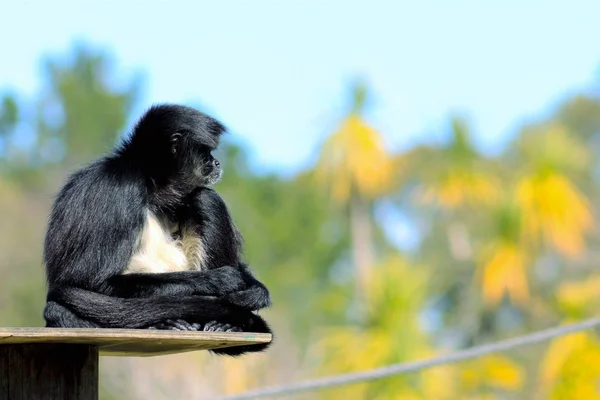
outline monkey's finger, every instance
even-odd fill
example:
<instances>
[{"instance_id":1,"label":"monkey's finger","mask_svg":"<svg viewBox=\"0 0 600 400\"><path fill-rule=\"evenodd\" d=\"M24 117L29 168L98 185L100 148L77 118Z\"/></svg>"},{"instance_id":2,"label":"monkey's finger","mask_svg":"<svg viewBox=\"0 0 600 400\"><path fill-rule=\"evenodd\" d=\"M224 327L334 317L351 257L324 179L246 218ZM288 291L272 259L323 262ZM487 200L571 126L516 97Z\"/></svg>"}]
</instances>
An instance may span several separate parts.
<instances>
[{"instance_id":1,"label":"monkey's finger","mask_svg":"<svg viewBox=\"0 0 600 400\"><path fill-rule=\"evenodd\" d=\"M213 331L214 326L218 325L218 322L216 321L211 321L207 323L204 326L203 330L206 331Z\"/></svg>"},{"instance_id":2,"label":"monkey's finger","mask_svg":"<svg viewBox=\"0 0 600 400\"><path fill-rule=\"evenodd\" d=\"M181 330L194 330L191 324L184 320L177 319L179 320L175 320L173 324L175 326Z\"/></svg>"},{"instance_id":3,"label":"monkey's finger","mask_svg":"<svg viewBox=\"0 0 600 400\"><path fill-rule=\"evenodd\" d=\"M192 323L192 325L191 325L194 331L197 331L202 329L202 324L198 323Z\"/></svg>"},{"instance_id":4,"label":"monkey's finger","mask_svg":"<svg viewBox=\"0 0 600 400\"><path fill-rule=\"evenodd\" d=\"M165 324L163 323L159 323L159 324L152 326L148 327L148 329L162 330L165 329Z\"/></svg>"},{"instance_id":5,"label":"monkey's finger","mask_svg":"<svg viewBox=\"0 0 600 400\"><path fill-rule=\"evenodd\" d=\"M159 325L161 327L158 329L167 330L184 330L177 321L169 319L168 319Z\"/></svg>"},{"instance_id":6,"label":"monkey's finger","mask_svg":"<svg viewBox=\"0 0 600 400\"><path fill-rule=\"evenodd\" d=\"M220 323L214 326L213 325L214 330L220 332L224 332L233 327L232 325L225 323Z\"/></svg>"},{"instance_id":7,"label":"monkey's finger","mask_svg":"<svg viewBox=\"0 0 600 400\"><path fill-rule=\"evenodd\" d=\"M243 331L239 328L227 323L218 323L211 326L210 329L215 331L222 332L239 332Z\"/></svg>"},{"instance_id":8,"label":"monkey's finger","mask_svg":"<svg viewBox=\"0 0 600 400\"><path fill-rule=\"evenodd\" d=\"M211 329L213 331L217 332L221 332L225 331L225 328L223 327L227 326L227 324L219 323L217 324L212 326Z\"/></svg>"}]
</instances>

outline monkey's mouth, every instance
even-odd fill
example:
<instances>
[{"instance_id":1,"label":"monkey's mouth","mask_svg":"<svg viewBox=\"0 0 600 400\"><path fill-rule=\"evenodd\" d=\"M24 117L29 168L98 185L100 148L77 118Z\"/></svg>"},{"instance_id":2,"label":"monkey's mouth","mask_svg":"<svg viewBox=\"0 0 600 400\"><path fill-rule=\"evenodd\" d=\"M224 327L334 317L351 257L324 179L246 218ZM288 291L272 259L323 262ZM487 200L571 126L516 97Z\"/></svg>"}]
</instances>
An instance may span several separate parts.
<instances>
[{"instance_id":1,"label":"monkey's mouth","mask_svg":"<svg viewBox=\"0 0 600 400\"><path fill-rule=\"evenodd\" d=\"M210 172L206 170L204 166L203 168L199 168L195 169L193 178L197 184L202 185L212 185L216 183L221 180L222 174L222 168L213 168Z\"/></svg>"},{"instance_id":2,"label":"monkey's mouth","mask_svg":"<svg viewBox=\"0 0 600 400\"><path fill-rule=\"evenodd\" d=\"M221 180L222 174L222 170L220 169L217 170L212 172L207 178L208 184L211 185L215 184Z\"/></svg>"}]
</instances>

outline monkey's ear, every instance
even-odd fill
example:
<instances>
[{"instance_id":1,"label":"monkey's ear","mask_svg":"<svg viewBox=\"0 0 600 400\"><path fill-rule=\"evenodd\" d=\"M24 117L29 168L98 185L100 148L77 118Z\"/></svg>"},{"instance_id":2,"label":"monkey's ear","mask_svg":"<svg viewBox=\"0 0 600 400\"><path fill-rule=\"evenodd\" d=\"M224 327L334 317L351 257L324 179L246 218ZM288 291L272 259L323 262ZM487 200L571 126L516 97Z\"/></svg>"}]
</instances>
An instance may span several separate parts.
<instances>
[{"instance_id":1,"label":"monkey's ear","mask_svg":"<svg viewBox=\"0 0 600 400\"><path fill-rule=\"evenodd\" d=\"M182 135L180 133L176 133L171 136L171 151L174 155L177 151L177 146Z\"/></svg>"}]
</instances>

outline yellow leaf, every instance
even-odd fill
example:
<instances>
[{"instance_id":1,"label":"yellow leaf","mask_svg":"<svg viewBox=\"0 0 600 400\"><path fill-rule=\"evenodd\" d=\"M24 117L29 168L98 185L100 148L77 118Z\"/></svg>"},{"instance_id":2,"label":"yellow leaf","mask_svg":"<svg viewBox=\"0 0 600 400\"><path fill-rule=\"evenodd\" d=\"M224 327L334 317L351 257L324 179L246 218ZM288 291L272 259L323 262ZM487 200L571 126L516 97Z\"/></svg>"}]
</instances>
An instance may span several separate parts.
<instances>
[{"instance_id":1,"label":"yellow leaf","mask_svg":"<svg viewBox=\"0 0 600 400\"><path fill-rule=\"evenodd\" d=\"M511 299L519 303L524 303L528 300L529 296L528 286L526 272L526 256L521 248L516 244L502 241L498 241L489 248L485 257L486 261L483 267L483 283L482 288L484 301L490 305L495 305L500 301L504 293L507 292Z\"/></svg>"},{"instance_id":2,"label":"yellow leaf","mask_svg":"<svg viewBox=\"0 0 600 400\"><path fill-rule=\"evenodd\" d=\"M561 370L566 362L569 356L573 353L575 349L585 347L586 343L586 333L576 333L556 339L551 343L542 363L542 376L543 384L548 384L553 380L557 379Z\"/></svg>"},{"instance_id":3,"label":"yellow leaf","mask_svg":"<svg viewBox=\"0 0 600 400\"><path fill-rule=\"evenodd\" d=\"M524 177L518 184L517 193L517 199L522 209L525 228L526 232L532 237L542 236L547 243L554 247L564 255L572 257L579 255L584 250L585 236L593 227L593 217L587 200L566 177L558 173L554 172Z\"/></svg>"},{"instance_id":4,"label":"yellow leaf","mask_svg":"<svg viewBox=\"0 0 600 400\"><path fill-rule=\"evenodd\" d=\"M582 332L556 339L551 344L544 358L542 365L540 377L540 392L548 392L549 396L543 397L557 400L568 399L600 399L600 392L598 388L598 382L600 378L600 346L595 335L589 332Z\"/></svg>"},{"instance_id":5,"label":"yellow leaf","mask_svg":"<svg viewBox=\"0 0 600 400\"><path fill-rule=\"evenodd\" d=\"M462 388L467 391L474 391L485 386L498 388L506 390L516 390L522 387L524 379L522 369L515 363L508 358L502 355L489 355L477 360L468 362L461 366L461 370L460 375Z\"/></svg>"},{"instance_id":6,"label":"yellow leaf","mask_svg":"<svg viewBox=\"0 0 600 400\"><path fill-rule=\"evenodd\" d=\"M373 198L387 191L391 183L394 163L385 148L380 134L369 126L357 115L351 114L343 121L339 130L326 140L323 146L320 158L316 167L316 177L320 183L329 187L335 200L342 203L347 202L354 190L368 198Z\"/></svg>"}]
</instances>

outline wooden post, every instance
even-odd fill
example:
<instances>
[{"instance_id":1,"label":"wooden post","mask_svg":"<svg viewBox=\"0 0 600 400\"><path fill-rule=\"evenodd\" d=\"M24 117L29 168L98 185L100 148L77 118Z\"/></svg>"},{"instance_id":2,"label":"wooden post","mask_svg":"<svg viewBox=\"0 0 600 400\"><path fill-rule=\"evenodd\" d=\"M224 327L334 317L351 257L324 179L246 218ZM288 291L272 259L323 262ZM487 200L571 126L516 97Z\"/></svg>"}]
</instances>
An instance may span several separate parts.
<instances>
[{"instance_id":1,"label":"wooden post","mask_svg":"<svg viewBox=\"0 0 600 400\"><path fill-rule=\"evenodd\" d=\"M60 399L69 400L98 400L98 364L99 354L97 346L81 344L16 344L14 345L0 345L0 400L56 400Z\"/></svg>"},{"instance_id":2,"label":"wooden post","mask_svg":"<svg viewBox=\"0 0 600 400\"><path fill-rule=\"evenodd\" d=\"M109 329L23 328L0 328L0 400L98 400L98 361L101 356L150 357L192 351L204 350L235 346L270 343L272 339L272 334L237 332L201 332L179 331Z\"/></svg>"}]
</instances>

